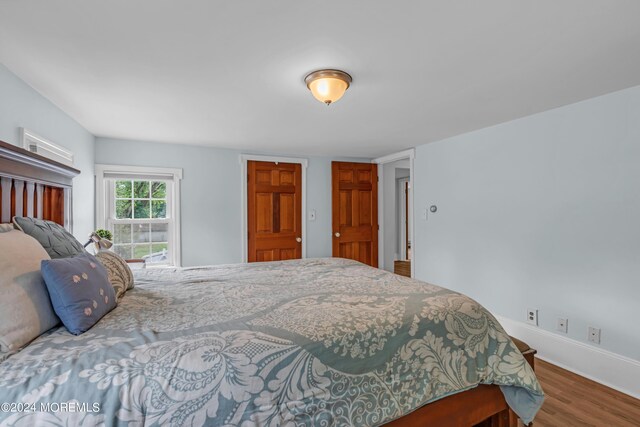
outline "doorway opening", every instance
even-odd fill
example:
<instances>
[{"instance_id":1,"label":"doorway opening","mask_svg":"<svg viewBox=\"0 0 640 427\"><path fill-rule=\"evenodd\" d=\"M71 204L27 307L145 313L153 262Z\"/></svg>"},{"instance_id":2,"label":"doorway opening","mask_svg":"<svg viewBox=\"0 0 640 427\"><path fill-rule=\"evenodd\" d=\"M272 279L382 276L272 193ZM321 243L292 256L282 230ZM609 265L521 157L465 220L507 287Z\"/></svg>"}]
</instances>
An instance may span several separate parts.
<instances>
[{"instance_id":1,"label":"doorway opening","mask_svg":"<svg viewBox=\"0 0 640 427\"><path fill-rule=\"evenodd\" d=\"M380 224L379 241L379 266L385 270L409 277L413 277L415 265L411 262L414 251L413 226L413 189L412 185L414 150L407 150L372 160L379 165L379 217Z\"/></svg>"}]
</instances>

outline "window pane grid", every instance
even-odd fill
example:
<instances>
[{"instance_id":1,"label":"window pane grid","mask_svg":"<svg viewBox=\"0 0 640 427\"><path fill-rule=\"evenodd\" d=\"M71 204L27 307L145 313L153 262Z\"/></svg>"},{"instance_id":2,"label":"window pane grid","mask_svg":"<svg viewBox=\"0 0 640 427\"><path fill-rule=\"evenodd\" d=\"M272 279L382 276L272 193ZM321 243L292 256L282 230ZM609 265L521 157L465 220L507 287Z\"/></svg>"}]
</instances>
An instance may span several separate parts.
<instances>
[{"instance_id":1,"label":"window pane grid","mask_svg":"<svg viewBox=\"0 0 640 427\"><path fill-rule=\"evenodd\" d=\"M166 198L120 198L116 197L115 200L135 200L158 201L166 201Z\"/></svg>"},{"instance_id":2,"label":"window pane grid","mask_svg":"<svg viewBox=\"0 0 640 427\"><path fill-rule=\"evenodd\" d=\"M115 252L126 259L139 259L152 254L157 254L156 256L168 255L168 242L152 242L154 243L136 244L130 245L122 244L115 244L113 247ZM146 261L151 264L161 264L166 263L166 261Z\"/></svg>"},{"instance_id":3,"label":"window pane grid","mask_svg":"<svg viewBox=\"0 0 640 427\"><path fill-rule=\"evenodd\" d=\"M168 222L159 223L147 222L146 223L130 224L124 223L114 224L115 234L114 250L122 256L130 258L146 258L149 263L166 263L168 252Z\"/></svg>"},{"instance_id":4,"label":"window pane grid","mask_svg":"<svg viewBox=\"0 0 640 427\"><path fill-rule=\"evenodd\" d=\"M160 218L166 218L167 210L167 198L166 183L164 182L145 180L119 180L115 182L115 217L119 219L137 219Z\"/></svg>"},{"instance_id":5,"label":"window pane grid","mask_svg":"<svg viewBox=\"0 0 640 427\"><path fill-rule=\"evenodd\" d=\"M170 262L169 251L169 226L171 221L167 216L167 207L169 196L166 182L147 180L114 180L113 205L115 209L111 222L114 233L114 242L113 250L124 258L144 258L148 264L166 264Z\"/></svg>"},{"instance_id":6,"label":"window pane grid","mask_svg":"<svg viewBox=\"0 0 640 427\"><path fill-rule=\"evenodd\" d=\"M115 224L167 224L171 222L169 218L139 218L137 219L112 219L111 222Z\"/></svg>"}]
</instances>

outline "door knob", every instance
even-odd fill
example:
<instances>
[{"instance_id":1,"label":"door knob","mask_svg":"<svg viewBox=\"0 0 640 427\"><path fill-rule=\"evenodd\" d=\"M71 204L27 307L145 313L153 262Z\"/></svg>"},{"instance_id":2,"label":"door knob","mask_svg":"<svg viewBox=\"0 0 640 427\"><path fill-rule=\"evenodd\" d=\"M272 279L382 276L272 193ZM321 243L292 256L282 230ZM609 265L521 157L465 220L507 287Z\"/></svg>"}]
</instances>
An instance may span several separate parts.
<instances>
[{"instance_id":1,"label":"door knob","mask_svg":"<svg viewBox=\"0 0 640 427\"><path fill-rule=\"evenodd\" d=\"M301 237L297 237L296 240L298 243L302 242L302 238Z\"/></svg>"},{"instance_id":2,"label":"door knob","mask_svg":"<svg viewBox=\"0 0 640 427\"><path fill-rule=\"evenodd\" d=\"M336 232L335 235L335 237L339 238L341 235L339 232Z\"/></svg>"}]
</instances>

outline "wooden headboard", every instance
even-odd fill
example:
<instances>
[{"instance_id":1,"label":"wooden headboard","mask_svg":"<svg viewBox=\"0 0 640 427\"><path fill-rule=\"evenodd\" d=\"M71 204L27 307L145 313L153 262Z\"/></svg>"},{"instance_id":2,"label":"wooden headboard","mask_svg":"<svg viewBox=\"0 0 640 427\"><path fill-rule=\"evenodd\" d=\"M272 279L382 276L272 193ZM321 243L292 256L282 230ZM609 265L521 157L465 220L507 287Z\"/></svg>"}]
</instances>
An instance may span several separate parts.
<instances>
[{"instance_id":1,"label":"wooden headboard","mask_svg":"<svg viewBox=\"0 0 640 427\"><path fill-rule=\"evenodd\" d=\"M0 223L10 222L13 216L28 216L53 221L72 231L72 179L81 172L71 167L52 160L6 142L0 141Z\"/></svg>"}]
</instances>

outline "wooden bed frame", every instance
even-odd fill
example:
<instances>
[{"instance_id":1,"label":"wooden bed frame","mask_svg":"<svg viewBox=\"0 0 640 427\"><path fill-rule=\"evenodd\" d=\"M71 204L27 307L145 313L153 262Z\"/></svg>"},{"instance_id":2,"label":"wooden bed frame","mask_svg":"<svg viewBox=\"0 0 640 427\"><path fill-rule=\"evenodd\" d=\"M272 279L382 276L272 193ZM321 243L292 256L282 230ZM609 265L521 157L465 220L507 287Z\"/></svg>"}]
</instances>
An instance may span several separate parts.
<instances>
[{"instance_id":1,"label":"wooden bed frame","mask_svg":"<svg viewBox=\"0 0 640 427\"><path fill-rule=\"evenodd\" d=\"M14 216L26 216L53 221L65 227L68 231L72 232L73 225L72 216L72 180L80 171L9 143L0 141L0 223L9 223Z\"/></svg>"},{"instance_id":2,"label":"wooden bed frame","mask_svg":"<svg viewBox=\"0 0 640 427\"><path fill-rule=\"evenodd\" d=\"M517 427L517 417L514 412L510 410L499 387L495 385L481 385L476 388L447 397L428 404L409 414L385 425L392 427L425 427L429 426L464 427Z\"/></svg>"},{"instance_id":3,"label":"wooden bed frame","mask_svg":"<svg viewBox=\"0 0 640 427\"><path fill-rule=\"evenodd\" d=\"M72 225L71 199L72 195L72 180L80 171L0 140L0 206L1 222L9 222L13 216L29 216L57 222L71 231ZM405 416L386 425L393 427L417 427L422 426L445 427L517 427L517 416L509 408L499 387L495 385L481 385L476 388L450 396L428 404ZM528 362L533 365L532 353Z\"/></svg>"},{"instance_id":4,"label":"wooden bed frame","mask_svg":"<svg viewBox=\"0 0 640 427\"><path fill-rule=\"evenodd\" d=\"M393 427L418 427L431 426L462 427L518 427L518 417L508 406L502 393L497 385L481 385L473 389L450 396L428 404L409 414L385 425ZM535 372L535 355L537 351L531 348L525 343L517 339L512 338L513 342Z\"/></svg>"}]
</instances>

